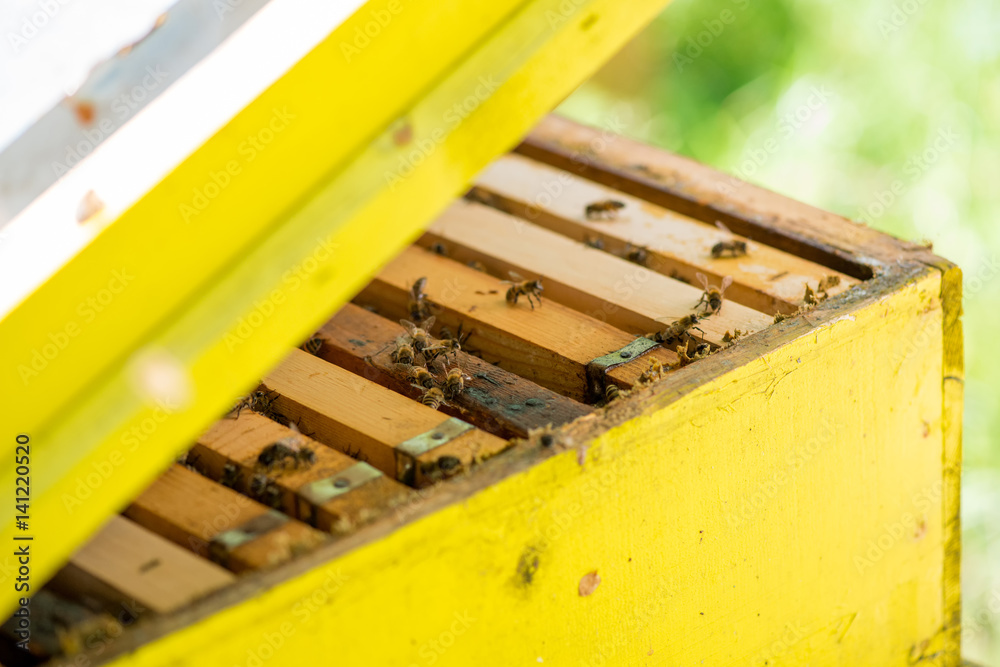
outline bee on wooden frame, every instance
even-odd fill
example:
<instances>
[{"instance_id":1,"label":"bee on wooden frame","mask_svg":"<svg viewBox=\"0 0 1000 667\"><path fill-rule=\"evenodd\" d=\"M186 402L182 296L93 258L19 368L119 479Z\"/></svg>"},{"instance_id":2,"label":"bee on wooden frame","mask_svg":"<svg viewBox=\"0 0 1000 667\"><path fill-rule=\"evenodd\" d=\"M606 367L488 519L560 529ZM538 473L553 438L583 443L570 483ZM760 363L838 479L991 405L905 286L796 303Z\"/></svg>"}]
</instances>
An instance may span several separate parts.
<instances>
[{"instance_id":1,"label":"bee on wooden frame","mask_svg":"<svg viewBox=\"0 0 1000 667\"><path fill-rule=\"evenodd\" d=\"M415 352L413 347L405 337L399 337L396 341L396 346L390 356L391 360L395 363L405 365L410 365L414 362L415 356Z\"/></svg>"},{"instance_id":2,"label":"bee on wooden frame","mask_svg":"<svg viewBox=\"0 0 1000 667\"><path fill-rule=\"evenodd\" d=\"M625 208L625 203L614 199L607 199L588 204L585 208L585 217L589 220L613 220L617 218L619 210Z\"/></svg>"},{"instance_id":3,"label":"bee on wooden frame","mask_svg":"<svg viewBox=\"0 0 1000 667\"><path fill-rule=\"evenodd\" d=\"M311 448L301 445L296 436L289 436L273 443L259 453L257 463L269 470L279 466L284 468L289 460L297 469L301 463L311 467L316 461L315 453Z\"/></svg>"},{"instance_id":4,"label":"bee on wooden frame","mask_svg":"<svg viewBox=\"0 0 1000 667\"><path fill-rule=\"evenodd\" d=\"M236 413L235 418L239 418L241 411L246 408L269 417L271 413L270 409L276 398L276 392L270 391L255 390L246 396L240 398L235 406L230 411L230 415L235 409Z\"/></svg>"},{"instance_id":5,"label":"bee on wooden frame","mask_svg":"<svg viewBox=\"0 0 1000 667\"><path fill-rule=\"evenodd\" d=\"M243 482L243 477L239 467L232 463L226 463L223 468L222 475L219 482L224 486L238 490Z\"/></svg>"},{"instance_id":6,"label":"bee on wooden frame","mask_svg":"<svg viewBox=\"0 0 1000 667\"><path fill-rule=\"evenodd\" d=\"M419 326L410 321L403 319L400 320L400 324L406 329L410 337L413 350L418 353L423 351L425 348L434 344L434 340L428 332L435 320L433 316L428 318Z\"/></svg>"},{"instance_id":7,"label":"bee on wooden frame","mask_svg":"<svg viewBox=\"0 0 1000 667\"><path fill-rule=\"evenodd\" d=\"M634 246L631 242L627 242L623 252L623 256L626 260L644 267L648 266L648 262L649 256L648 251L648 247L644 246Z\"/></svg>"},{"instance_id":8,"label":"bee on wooden frame","mask_svg":"<svg viewBox=\"0 0 1000 667\"><path fill-rule=\"evenodd\" d=\"M424 405L432 409L437 410L442 404L449 405L441 388L433 387L428 389L424 389L419 400Z\"/></svg>"},{"instance_id":9,"label":"bee on wooden frame","mask_svg":"<svg viewBox=\"0 0 1000 667\"><path fill-rule=\"evenodd\" d=\"M500 282L510 286L506 293L506 299L509 304L516 305L519 297L523 295L526 296L533 311L534 307L533 298L537 300L540 308L541 302L541 295L543 288L541 279L531 280L526 280L514 271L510 271L509 274L512 280L504 280Z\"/></svg>"},{"instance_id":10,"label":"bee on wooden frame","mask_svg":"<svg viewBox=\"0 0 1000 667\"><path fill-rule=\"evenodd\" d=\"M608 383L605 388L605 402L609 403L619 398L620 394L620 390L618 386L612 383Z\"/></svg>"},{"instance_id":11,"label":"bee on wooden frame","mask_svg":"<svg viewBox=\"0 0 1000 667\"><path fill-rule=\"evenodd\" d=\"M464 391L464 381L473 379L464 373L461 368L455 366L447 371L444 382L442 384L442 389L443 393L447 399L452 400Z\"/></svg>"},{"instance_id":12,"label":"bee on wooden frame","mask_svg":"<svg viewBox=\"0 0 1000 667\"><path fill-rule=\"evenodd\" d=\"M322 348L323 342L322 338L314 335L299 347L301 349L315 356L319 353Z\"/></svg>"},{"instance_id":13,"label":"bee on wooden frame","mask_svg":"<svg viewBox=\"0 0 1000 667\"><path fill-rule=\"evenodd\" d=\"M689 330L693 329L704 332L695 325L700 321L698 315L691 313L680 318L671 323L664 329L660 331L646 336L648 338L664 345L669 345L680 342L686 338L690 337Z\"/></svg>"},{"instance_id":14,"label":"bee on wooden frame","mask_svg":"<svg viewBox=\"0 0 1000 667\"><path fill-rule=\"evenodd\" d=\"M416 321L422 321L430 318L430 311L426 293L424 291L427 281L427 277L421 277L413 283L408 293L408 311L412 319Z\"/></svg>"},{"instance_id":15,"label":"bee on wooden frame","mask_svg":"<svg viewBox=\"0 0 1000 667\"><path fill-rule=\"evenodd\" d=\"M747 243L744 241L731 238L725 241L720 241L714 245L711 250L711 256L716 259L722 258L725 254L733 258L747 255ZM719 229L732 237L732 232L720 221L716 221L716 225Z\"/></svg>"},{"instance_id":16,"label":"bee on wooden frame","mask_svg":"<svg viewBox=\"0 0 1000 667\"><path fill-rule=\"evenodd\" d=\"M411 381L411 384L415 383L425 388L430 388L434 386L434 377L425 366L412 366L408 376Z\"/></svg>"},{"instance_id":17,"label":"bee on wooden frame","mask_svg":"<svg viewBox=\"0 0 1000 667\"><path fill-rule=\"evenodd\" d=\"M250 480L247 491L250 496L256 500L269 507L276 509L281 509L282 502L281 491L275 482L266 475L257 473L253 475Z\"/></svg>"},{"instance_id":18,"label":"bee on wooden frame","mask_svg":"<svg viewBox=\"0 0 1000 667\"><path fill-rule=\"evenodd\" d=\"M732 283L732 276L724 276L719 287L709 284L708 279L704 274L700 272L696 274L696 278L702 286L704 291L699 301L695 306L696 308L702 304L705 304L706 309L702 317L718 313L721 309L724 299L724 292Z\"/></svg>"}]
</instances>

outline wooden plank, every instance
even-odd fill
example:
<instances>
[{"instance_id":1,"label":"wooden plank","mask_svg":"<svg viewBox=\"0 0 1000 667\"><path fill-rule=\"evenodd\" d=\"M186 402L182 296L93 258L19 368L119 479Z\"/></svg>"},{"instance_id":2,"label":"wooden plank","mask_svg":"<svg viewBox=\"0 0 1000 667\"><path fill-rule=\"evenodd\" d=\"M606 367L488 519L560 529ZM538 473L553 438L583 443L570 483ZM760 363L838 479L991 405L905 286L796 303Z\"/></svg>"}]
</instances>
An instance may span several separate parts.
<instances>
[{"instance_id":1,"label":"wooden plank","mask_svg":"<svg viewBox=\"0 0 1000 667\"><path fill-rule=\"evenodd\" d=\"M114 516L86 545L73 554L69 562L53 580L52 585L64 594L92 597L101 601L114 615L120 611L123 604L134 603L155 613L166 613L177 610L198 599L235 581L234 575L210 561L200 557L124 517Z\"/></svg>"},{"instance_id":2,"label":"wooden plank","mask_svg":"<svg viewBox=\"0 0 1000 667\"><path fill-rule=\"evenodd\" d=\"M698 221L626 193L586 179L521 155L513 154L497 159L476 178L477 186L471 196L580 241L592 235L603 240L607 250L622 253L627 243L648 248L650 268L666 275L676 275L696 285L696 272L705 273L715 285L726 275L733 276L734 283L727 292L728 299L766 313L792 313L802 305L807 282L814 289L827 276L835 276L841 283L828 291L831 296L842 292L858 281L846 275L783 251L724 232ZM625 206L614 219L587 219L584 208L590 203L609 199L623 202ZM747 241L748 255L736 258L713 258L711 250L716 243L734 239Z\"/></svg>"},{"instance_id":3,"label":"wooden plank","mask_svg":"<svg viewBox=\"0 0 1000 667\"><path fill-rule=\"evenodd\" d=\"M201 437L188 455L188 462L204 474L243 493L253 495L255 487L252 483L255 475L264 475L281 494L272 499L265 494L258 498L262 503L274 502L280 510L324 531L345 534L373 520L406 498L412 492L383 474L324 502L315 502L309 486L333 478L358 465L358 461L250 410L243 410L237 419L221 419ZM299 446L309 448L315 456L315 464L267 468L258 464L258 457L263 450L280 440L295 436ZM226 464L236 467L237 475L226 475Z\"/></svg>"},{"instance_id":4,"label":"wooden plank","mask_svg":"<svg viewBox=\"0 0 1000 667\"><path fill-rule=\"evenodd\" d=\"M456 362L471 379L465 381L465 391L450 401L455 407L441 406L440 411L457 417L504 438L525 437L531 429L542 428L550 424L557 426L592 412L592 408L547 389L465 352L459 351ZM353 304L346 304L316 335L321 343L318 356L398 392L412 397L413 389L408 368L394 363L390 357L395 341L404 331L401 325Z\"/></svg>"},{"instance_id":5,"label":"wooden plank","mask_svg":"<svg viewBox=\"0 0 1000 667\"><path fill-rule=\"evenodd\" d=\"M461 322L470 333L469 346L482 351L484 360L576 400L591 400L587 386L586 367L591 361L629 345L635 337L600 320L543 298L542 306L531 309L523 298L514 307L505 300L506 286L496 278L418 247L410 247L386 267L359 295L356 302L373 304L385 314L401 318L407 316L408 288L417 277L427 277L427 295L439 309L434 312L439 320L455 330ZM636 360L609 371L607 380L625 388L631 388L648 365L643 359ZM643 356L658 359L665 365L675 365L680 361L673 351L657 347Z\"/></svg>"},{"instance_id":6,"label":"wooden plank","mask_svg":"<svg viewBox=\"0 0 1000 667\"><path fill-rule=\"evenodd\" d=\"M450 257L464 263L479 261L493 274L506 278L511 270L525 276L543 276L546 297L581 312L598 314L609 323L623 330L641 335L664 328L664 324L694 312L702 294L702 290L608 253L590 247L527 221L475 202L459 201L452 205L431 226L420 242L425 248L440 243ZM773 317L730 301L718 313L700 321L705 340L718 345L723 343L723 334L739 329L747 335L773 324Z\"/></svg>"},{"instance_id":7,"label":"wooden plank","mask_svg":"<svg viewBox=\"0 0 1000 667\"><path fill-rule=\"evenodd\" d=\"M539 123L517 149L519 153L705 222L722 221L733 231L860 279L867 279L905 258L935 266L939 260L925 247L894 238L859 223L745 182L692 160L550 114Z\"/></svg>"},{"instance_id":8,"label":"wooden plank","mask_svg":"<svg viewBox=\"0 0 1000 667\"><path fill-rule=\"evenodd\" d=\"M405 442L440 428L453 418L301 350L294 350L283 363L264 379L263 386L277 393L273 410L298 425L302 432L331 447L367 462L387 475L420 488L448 476L462 472L508 448L510 443L475 427L414 457L400 446Z\"/></svg>"},{"instance_id":9,"label":"wooden plank","mask_svg":"<svg viewBox=\"0 0 1000 667\"><path fill-rule=\"evenodd\" d=\"M240 572L274 566L313 549L324 541L323 534L296 520L290 519L253 539L228 550L213 548L210 543L223 537L225 533L247 527L252 520L263 521L273 510L176 463L129 506L123 514L150 530L204 557L211 557L229 570Z\"/></svg>"}]
</instances>

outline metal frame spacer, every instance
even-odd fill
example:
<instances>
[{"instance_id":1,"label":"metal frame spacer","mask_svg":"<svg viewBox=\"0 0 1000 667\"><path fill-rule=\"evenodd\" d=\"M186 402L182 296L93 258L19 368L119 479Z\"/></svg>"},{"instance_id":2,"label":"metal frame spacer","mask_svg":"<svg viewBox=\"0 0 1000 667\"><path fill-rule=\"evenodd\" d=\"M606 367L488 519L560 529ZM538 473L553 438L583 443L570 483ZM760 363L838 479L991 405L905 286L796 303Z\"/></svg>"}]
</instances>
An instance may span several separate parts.
<instances>
[{"instance_id":1,"label":"metal frame spacer","mask_svg":"<svg viewBox=\"0 0 1000 667\"><path fill-rule=\"evenodd\" d=\"M397 479L412 486L415 479L415 462L418 457L456 438L473 429L472 425L454 417L450 417L439 425L419 435L400 443L396 448Z\"/></svg>"},{"instance_id":2,"label":"metal frame spacer","mask_svg":"<svg viewBox=\"0 0 1000 667\"><path fill-rule=\"evenodd\" d=\"M210 540L208 547L210 557L216 562L224 564L228 559L229 554L237 548L260 537L265 534L289 522L289 517L275 510L268 510L268 512L247 521L237 527L220 533Z\"/></svg>"},{"instance_id":3,"label":"metal frame spacer","mask_svg":"<svg viewBox=\"0 0 1000 667\"><path fill-rule=\"evenodd\" d=\"M657 342L644 337L638 337L624 347L594 359L586 365L586 371L589 391L596 400L602 396L606 382L605 377L608 371L616 367L623 365L641 357L653 349L661 345Z\"/></svg>"},{"instance_id":4,"label":"metal frame spacer","mask_svg":"<svg viewBox=\"0 0 1000 667\"><path fill-rule=\"evenodd\" d=\"M301 497L314 506L321 506L335 498L383 476L383 472L364 462L359 462L346 469L329 477L314 481L300 488L298 492Z\"/></svg>"}]
</instances>

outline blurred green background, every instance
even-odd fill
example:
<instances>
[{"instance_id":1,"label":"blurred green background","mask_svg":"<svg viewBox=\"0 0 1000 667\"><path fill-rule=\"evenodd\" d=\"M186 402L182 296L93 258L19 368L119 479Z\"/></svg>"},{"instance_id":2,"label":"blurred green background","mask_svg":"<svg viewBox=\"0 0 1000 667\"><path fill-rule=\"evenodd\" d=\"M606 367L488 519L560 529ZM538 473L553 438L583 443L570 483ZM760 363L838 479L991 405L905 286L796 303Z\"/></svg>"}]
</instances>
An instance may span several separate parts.
<instances>
[{"instance_id":1,"label":"blurred green background","mask_svg":"<svg viewBox=\"0 0 1000 667\"><path fill-rule=\"evenodd\" d=\"M850 0L675 0L662 15L607 66L563 103L558 111L581 122L604 127L697 159L773 190L913 241L932 241L936 252L961 266L965 274L964 318L966 361L963 492L963 649L967 657L986 665L1000 665L1000 356L989 342L1000 334L1000 187L1000 18L1000 4L994 0L885 0L874 3Z\"/></svg>"}]
</instances>

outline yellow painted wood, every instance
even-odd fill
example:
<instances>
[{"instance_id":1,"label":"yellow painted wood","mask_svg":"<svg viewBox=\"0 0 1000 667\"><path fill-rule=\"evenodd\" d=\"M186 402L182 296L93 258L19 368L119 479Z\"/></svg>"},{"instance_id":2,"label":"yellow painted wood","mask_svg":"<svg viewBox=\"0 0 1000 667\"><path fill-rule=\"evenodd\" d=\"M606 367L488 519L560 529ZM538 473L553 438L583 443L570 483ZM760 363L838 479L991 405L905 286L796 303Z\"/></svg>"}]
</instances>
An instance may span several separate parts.
<instances>
[{"instance_id":1,"label":"yellow painted wood","mask_svg":"<svg viewBox=\"0 0 1000 667\"><path fill-rule=\"evenodd\" d=\"M31 532L36 536L32 578L36 586L111 513L143 489L200 430L365 283L493 157L511 145L659 10L666 0L641 0L625 5L607 0L476 3L457 1L407 6L380 37L347 63L340 46L381 2L369 3L136 204L0 324L0 347L9 352L0 375L0 403L16 418L3 420L0 436L9 443L19 431L30 436L34 458ZM265 127L285 108L296 117L195 217L178 207L232 159L248 136ZM65 347L25 384L19 370L70 323L78 325ZM103 290L113 297L92 320L78 309ZM2 509L0 539L10 542L13 523L9 504ZM14 488L13 472L6 467L0 475L4 488ZM10 611L13 599L3 597L0 612Z\"/></svg>"},{"instance_id":2,"label":"yellow painted wood","mask_svg":"<svg viewBox=\"0 0 1000 667\"><path fill-rule=\"evenodd\" d=\"M958 664L957 653L943 654L948 613L943 601L946 526L957 518L943 497L943 457L951 448L942 387L944 324L941 273L930 269L892 295L869 302L676 398L646 389L644 413L586 443L586 422L570 432L576 445L356 550L120 658L114 665L250 664L257 658L270 665L306 665L317 655L336 655L339 664L458 665L867 665ZM601 582L590 596L579 595L580 578L595 570Z\"/></svg>"}]
</instances>

